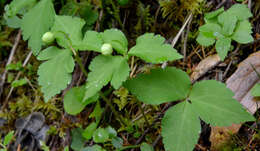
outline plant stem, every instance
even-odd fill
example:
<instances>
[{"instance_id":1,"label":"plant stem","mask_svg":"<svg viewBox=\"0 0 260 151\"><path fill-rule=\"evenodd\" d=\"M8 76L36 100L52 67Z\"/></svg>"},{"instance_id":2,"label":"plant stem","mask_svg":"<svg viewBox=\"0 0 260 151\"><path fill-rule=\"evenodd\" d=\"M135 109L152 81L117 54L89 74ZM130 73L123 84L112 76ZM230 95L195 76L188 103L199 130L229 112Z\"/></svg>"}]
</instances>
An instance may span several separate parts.
<instances>
[{"instance_id":1,"label":"plant stem","mask_svg":"<svg viewBox=\"0 0 260 151\"><path fill-rule=\"evenodd\" d=\"M127 126L127 124L124 120L122 116L117 112L112 104L109 99L108 100L102 92L100 92L100 95L103 100L108 104L112 111L119 120L124 126Z\"/></svg>"}]
</instances>

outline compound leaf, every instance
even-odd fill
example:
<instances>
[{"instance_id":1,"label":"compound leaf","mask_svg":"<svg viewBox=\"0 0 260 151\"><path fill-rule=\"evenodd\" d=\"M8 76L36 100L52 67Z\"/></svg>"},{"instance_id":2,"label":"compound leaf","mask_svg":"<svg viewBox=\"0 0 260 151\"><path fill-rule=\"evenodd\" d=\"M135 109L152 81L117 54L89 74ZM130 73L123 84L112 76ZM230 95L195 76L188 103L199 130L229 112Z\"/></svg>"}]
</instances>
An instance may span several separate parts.
<instances>
[{"instance_id":1,"label":"compound leaf","mask_svg":"<svg viewBox=\"0 0 260 151\"><path fill-rule=\"evenodd\" d=\"M238 22L238 24L236 28L234 33L233 33L231 38L239 43L244 44L252 42L254 40L252 36L251 37L252 29L251 31L252 27L249 21L247 20L242 21Z\"/></svg>"},{"instance_id":2,"label":"compound leaf","mask_svg":"<svg viewBox=\"0 0 260 151\"><path fill-rule=\"evenodd\" d=\"M167 61L171 61L179 59L183 58L182 57L177 51L168 44L164 44L165 39L161 36L159 35L155 35L152 33L147 33L149 34L145 34L137 38L136 45L130 49L129 55L131 56L135 56L139 57L147 62L154 63L161 63Z\"/></svg>"},{"instance_id":3,"label":"compound leaf","mask_svg":"<svg viewBox=\"0 0 260 151\"><path fill-rule=\"evenodd\" d=\"M119 53L124 55L127 52L128 48L128 43L127 39L122 31L121 31L117 29L108 29L110 30L106 30L102 33L102 37L105 43L110 43L115 50Z\"/></svg>"},{"instance_id":4,"label":"compound leaf","mask_svg":"<svg viewBox=\"0 0 260 151\"><path fill-rule=\"evenodd\" d=\"M163 118L162 123L162 134L164 146L166 151L192 151L199 137L200 131L200 121L198 116L194 110L193 105L188 102L189 101L184 101L167 110L167 111Z\"/></svg>"},{"instance_id":5,"label":"compound leaf","mask_svg":"<svg viewBox=\"0 0 260 151\"><path fill-rule=\"evenodd\" d=\"M64 108L67 113L73 115L75 115L81 112L85 107L87 105L91 103L96 101L98 97L95 96L87 100L83 100L85 92L85 87L83 86L81 87L75 87L71 89L65 94L64 99Z\"/></svg>"},{"instance_id":6,"label":"compound leaf","mask_svg":"<svg viewBox=\"0 0 260 151\"><path fill-rule=\"evenodd\" d=\"M201 119L208 123L209 123L214 126L228 126L232 124L233 123L239 123L247 121L251 121L255 120L253 116L248 113L239 102L232 98L234 94L233 93L230 89L226 88L225 84L212 80L204 80L206 81L199 82L194 85L191 91L190 97L189 97L191 101L194 108L198 113Z\"/></svg>"},{"instance_id":7,"label":"compound leaf","mask_svg":"<svg viewBox=\"0 0 260 151\"><path fill-rule=\"evenodd\" d=\"M48 60L46 61L39 66L37 74L39 75L38 81L39 83L42 87L41 89L44 94L45 101L47 101L52 97L57 94L62 90L66 88L67 86L71 81L72 76L71 73L73 72L74 66L74 62L71 51L67 49L62 50L56 47L50 47L42 51L43 55L40 54L39 57L42 61L44 59ZM54 55L53 56L45 54L52 54L51 51L55 51Z\"/></svg>"},{"instance_id":8,"label":"compound leaf","mask_svg":"<svg viewBox=\"0 0 260 151\"><path fill-rule=\"evenodd\" d=\"M102 87L106 85L111 81L111 85L116 89L117 89L121 86L122 82L126 80L129 75L130 70L126 59L121 56L108 56L100 55L95 58L94 58L89 67L90 71L91 71L88 76L86 88L85 99L87 99L91 97L95 94L102 89Z\"/></svg>"},{"instance_id":9,"label":"compound leaf","mask_svg":"<svg viewBox=\"0 0 260 151\"><path fill-rule=\"evenodd\" d=\"M43 43L42 42L42 35L49 30L52 26L54 21L55 11L53 5L52 0L41 0L38 4L25 14L22 20L21 25L21 27L24 41L29 39L28 45L32 50L35 55L37 55L39 52Z\"/></svg>"},{"instance_id":10,"label":"compound leaf","mask_svg":"<svg viewBox=\"0 0 260 151\"><path fill-rule=\"evenodd\" d=\"M55 38L56 38L59 45L65 48L70 48L70 46L71 44L73 48L76 48L82 40L82 34L81 30L85 23L86 22L82 19L77 17L67 16L62 16L56 15L54 24L51 30L55 33Z\"/></svg>"},{"instance_id":11,"label":"compound leaf","mask_svg":"<svg viewBox=\"0 0 260 151\"><path fill-rule=\"evenodd\" d=\"M251 93L253 96L258 97L260 96L260 84L259 83L257 84L252 88Z\"/></svg>"},{"instance_id":12,"label":"compound leaf","mask_svg":"<svg viewBox=\"0 0 260 151\"><path fill-rule=\"evenodd\" d=\"M228 51L230 50L231 44L231 38L225 37L223 38L221 38L217 40L216 45L216 50L222 61L224 60L227 55Z\"/></svg>"},{"instance_id":13,"label":"compound leaf","mask_svg":"<svg viewBox=\"0 0 260 151\"><path fill-rule=\"evenodd\" d=\"M134 95L141 101L148 104L159 104L171 101L175 101L177 100L184 99L187 95L189 91L191 84L191 83L187 74L181 70L177 69L173 67L169 67L165 69L157 69L151 70L151 73L147 74L143 74L139 75L135 78L129 80L124 83L124 86Z\"/></svg>"}]
</instances>

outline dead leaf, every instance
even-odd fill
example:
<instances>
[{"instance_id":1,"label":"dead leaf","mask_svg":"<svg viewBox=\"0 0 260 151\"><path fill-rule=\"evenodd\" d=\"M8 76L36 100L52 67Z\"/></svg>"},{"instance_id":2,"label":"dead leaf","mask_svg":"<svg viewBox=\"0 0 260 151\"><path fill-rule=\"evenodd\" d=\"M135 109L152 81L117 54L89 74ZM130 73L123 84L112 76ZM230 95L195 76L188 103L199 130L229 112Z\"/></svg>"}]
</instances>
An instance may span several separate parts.
<instances>
[{"instance_id":1,"label":"dead leaf","mask_svg":"<svg viewBox=\"0 0 260 151\"><path fill-rule=\"evenodd\" d=\"M234 98L240 102L251 114L254 114L259 107L260 103L260 102L257 102L255 98L251 95L250 91L253 86L260 81L260 80L255 70L260 73L260 51L257 52L252 54L246 59L242 62L239 65L237 69L233 75L227 79L226 84L228 88L229 88L235 93ZM253 66L255 69L254 71Z\"/></svg>"},{"instance_id":2,"label":"dead leaf","mask_svg":"<svg viewBox=\"0 0 260 151\"><path fill-rule=\"evenodd\" d=\"M220 57L216 54L214 55L212 55L207 57L200 62L195 68L191 76L191 80L194 81L198 80L198 79L211 69L213 68L220 63Z\"/></svg>"}]
</instances>

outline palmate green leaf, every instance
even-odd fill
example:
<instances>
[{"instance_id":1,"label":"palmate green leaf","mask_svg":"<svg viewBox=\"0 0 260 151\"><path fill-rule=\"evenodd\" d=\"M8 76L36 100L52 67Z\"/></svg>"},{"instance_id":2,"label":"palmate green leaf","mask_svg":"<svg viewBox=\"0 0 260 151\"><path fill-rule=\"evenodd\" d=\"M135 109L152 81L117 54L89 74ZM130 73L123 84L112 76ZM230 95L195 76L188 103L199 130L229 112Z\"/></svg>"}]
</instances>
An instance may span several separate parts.
<instances>
[{"instance_id":1,"label":"palmate green leaf","mask_svg":"<svg viewBox=\"0 0 260 151\"><path fill-rule=\"evenodd\" d=\"M42 0L24 15L21 24L21 28L24 40L29 40L28 44L29 46L32 50L36 56L39 52L43 43L42 42L42 35L50 29L53 25L55 15L55 11L52 2L52 0Z\"/></svg>"},{"instance_id":2,"label":"palmate green leaf","mask_svg":"<svg viewBox=\"0 0 260 151\"><path fill-rule=\"evenodd\" d=\"M254 97L259 97L260 95L260 84L259 83L257 84L252 88L251 93Z\"/></svg>"},{"instance_id":3,"label":"palmate green leaf","mask_svg":"<svg viewBox=\"0 0 260 151\"><path fill-rule=\"evenodd\" d=\"M151 70L151 73L147 74L143 74L139 75L135 78L129 80L124 83L124 86L141 101L148 104L159 104L171 101L175 101L180 100L186 98L190 89L191 85L190 79L186 73L179 69L177 69L173 67L167 67L169 68L161 69L157 69Z\"/></svg>"},{"instance_id":4,"label":"palmate green leaf","mask_svg":"<svg viewBox=\"0 0 260 151\"><path fill-rule=\"evenodd\" d=\"M231 38L225 37L223 38L221 38L217 40L216 45L216 50L221 60L223 61L227 55L227 54L231 47Z\"/></svg>"},{"instance_id":5,"label":"palmate green leaf","mask_svg":"<svg viewBox=\"0 0 260 151\"><path fill-rule=\"evenodd\" d=\"M207 80L205 81L199 82L194 85L191 92L189 97L192 103L193 108L197 111L201 119L206 122L209 123L214 126L229 126L233 123L241 123L247 121L253 121L255 120L253 116L248 113L242 106L239 102L232 98L234 94L233 93L230 89L226 88L225 84L212 80Z\"/></svg>"},{"instance_id":6,"label":"palmate green leaf","mask_svg":"<svg viewBox=\"0 0 260 151\"><path fill-rule=\"evenodd\" d=\"M200 127L200 121L198 116L196 113L195 109L193 108L193 104L191 104L187 101L184 101L168 109L162 120L162 134L165 151L192 151L196 144L198 140L201 128Z\"/></svg>"},{"instance_id":7,"label":"palmate green leaf","mask_svg":"<svg viewBox=\"0 0 260 151\"><path fill-rule=\"evenodd\" d=\"M44 98L46 102L47 101L52 97L59 93L60 93L61 90L65 89L70 82L72 77L71 73L73 72L74 66L74 62L71 51L67 49L60 49L56 47L50 47L46 49L38 56L38 60L47 60L39 66L37 74L39 75L38 81L39 83L42 88L41 89L44 94Z\"/></svg>"},{"instance_id":8,"label":"palmate green leaf","mask_svg":"<svg viewBox=\"0 0 260 151\"><path fill-rule=\"evenodd\" d=\"M86 91L84 99L87 99L91 97L101 90L103 86L107 85L110 81L112 86L116 89L118 89L121 85L127 78L129 75L130 70L127 62L126 58L125 58L121 56L109 56L99 55L93 59L89 67L90 71L91 71L88 76L86 88Z\"/></svg>"},{"instance_id":9,"label":"palmate green leaf","mask_svg":"<svg viewBox=\"0 0 260 151\"><path fill-rule=\"evenodd\" d=\"M147 62L154 63L161 63L167 61L171 61L179 59L183 58L182 57L177 51L168 44L164 44L165 40L162 36L158 35L154 35L153 33L147 33L149 34L145 34L137 38L135 46L131 48L128 54L131 56L135 56L139 57Z\"/></svg>"},{"instance_id":10,"label":"palmate green leaf","mask_svg":"<svg viewBox=\"0 0 260 151\"><path fill-rule=\"evenodd\" d=\"M55 33L55 38L56 38L59 45L65 48L70 48L70 46L71 44L73 48L75 48L79 45L82 40L82 32L81 30L85 23L86 22L82 19L77 17L67 16L62 16L56 15L54 24L51 30L51 31Z\"/></svg>"},{"instance_id":11,"label":"palmate green leaf","mask_svg":"<svg viewBox=\"0 0 260 151\"><path fill-rule=\"evenodd\" d=\"M97 95L87 100L83 100L85 92L85 87L83 86L81 87L74 87L67 92L64 97L64 108L67 113L73 115L75 115L81 112L85 107L87 105L94 102L98 99L98 97Z\"/></svg>"},{"instance_id":12,"label":"palmate green leaf","mask_svg":"<svg viewBox=\"0 0 260 151\"><path fill-rule=\"evenodd\" d=\"M247 20L243 20L245 21L239 21L237 26L234 32L231 37L231 38L239 43L244 44L248 43L253 42L254 39L253 38L251 35L252 31L252 27L249 21Z\"/></svg>"}]
</instances>

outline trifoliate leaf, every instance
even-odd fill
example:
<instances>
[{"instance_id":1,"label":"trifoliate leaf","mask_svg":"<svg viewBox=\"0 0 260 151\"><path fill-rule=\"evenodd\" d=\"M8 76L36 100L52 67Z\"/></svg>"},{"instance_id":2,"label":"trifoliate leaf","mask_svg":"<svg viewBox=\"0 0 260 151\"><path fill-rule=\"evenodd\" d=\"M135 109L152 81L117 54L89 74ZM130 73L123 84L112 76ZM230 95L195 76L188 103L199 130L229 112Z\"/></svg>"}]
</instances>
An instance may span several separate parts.
<instances>
[{"instance_id":1,"label":"trifoliate leaf","mask_svg":"<svg viewBox=\"0 0 260 151\"><path fill-rule=\"evenodd\" d=\"M215 43L215 38L210 38L205 36L201 33L200 33L197 38L196 40L200 45L205 46L206 46L206 47L211 45Z\"/></svg>"},{"instance_id":2,"label":"trifoliate leaf","mask_svg":"<svg viewBox=\"0 0 260 151\"><path fill-rule=\"evenodd\" d=\"M98 52L101 52L101 48L103 44L103 40L101 34L95 31L87 31L84 36L83 40L82 41L76 48L80 50L90 50Z\"/></svg>"},{"instance_id":3,"label":"trifoliate leaf","mask_svg":"<svg viewBox=\"0 0 260 151\"><path fill-rule=\"evenodd\" d=\"M223 37L221 33L221 29L220 25L219 25L215 23L209 23L205 24L199 28L200 33L204 34L202 35L209 38L214 38L214 39L218 37Z\"/></svg>"},{"instance_id":4,"label":"trifoliate leaf","mask_svg":"<svg viewBox=\"0 0 260 151\"><path fill-rule=\"evenodd\" d=\"M124 55L124 53L125 55L128 49L128 42L123 32L117 29L108 29L110 30L105 30L102 34L102 36L104 43L107 43L111 44L114 49L119 53Z\"/></svg>"},{"instance_id":5,"label":"trifoliate leaf","mask_svg":"<svg viewBox=\"0 0 260 151\"><path fill-rule=\"evenodd\" d=\"M38 69L38 74L39 76L38 80L39 84L43 87L41 89L44 94L45 101L47 101L52 97L59 93L60 93L61 90L65 89L70 82L72 77L71 73L73 72L74 66L74 61L72 56L72 52L70 50L66 49L63 50L56 47L50 47L46 49L37 57L41 60L47 60L47 61L41 64Z\"/></svg>"},{"instance_id":6,"label":"trifoliate leaf","mask_svg":"<svg viewBox=\"0 0 260 151\"><path fill-rule=\"evenodd\" d=\"M127 89L141 101L148 104L159 104L171 101L175 101L183 99L187 96L191 85L191 83L187 74L181 70L177 69L173 67L169 67L165 69L157 69L151 70L151 73L147 74L141 74L136 77L125 82L124 85Z\"/></svg>"},{"instance_id":7,"label":"trifoliate leaf","mask_svg":"<svg viewBox=\"0 0 260 151\"><path fill-rule=\"evenodd\" d=\"M81 30L85 23L86 22L82 19L77 17L67 16L62 16L56 15L54 24L51 30L51 31L55 33L55 36L59 45L65 48L70 48L70 44L73 48L76 48L82 40L82 32Z\"/></svg>"},{"instance_id":8,"label":"trifoliate leaf","mask_svg":"<svg viewBox=\"0 0 260 151\"><path fill-rule=\"evenodd\" d=\"M81 112L85 107L87 105L96 101L98 98L99 97L95 96L87 100L83 100L85 92L85 87L83 86L81 87L75 87L71 89L65 94L64 99L64 108L67 113L73 115L75 115Z\"/></svg>"},{"instance_id":9,"label":"trifoliate leaf","mask_svg":"<svg viewBox=\"0 0 260 151\"><path fill-rule=\"evenodd\" d=\"M218 54L222 61L224 60L227 55L228 51L230 50L231 44L231 39L227 37L228 38L224 37L226 38L221 38L217 40L216 45L216 50Z\"/></svg>"},{"instance_id":10,"label":"trifoliate leaf","mask_svg":"<svg viewBox=\"0 0 260 151\"><path fill-rule=\"evenodd\" d=\"M140 148L141 150L142 151L154 151L153 147L150 145L146 143L142 143Z\"/></svg>"},{"instance_id":11,"label":"trifoliate leaf","mask_svg":"<svg viewBox=\"0 0 260 151\"><path fill-rule=\"evenodd\" d=\"M212 80L207 80L205 81L199 82L194 85L191 91L190 97L189 97L192 103L193 108L197 111L201 119L206 122L209 123L214 126L228 126L232 124L233 123L241 123L247 121L253 121L255 120L253 116L248 113L242 106L239 102L232 98L234 94L233 93L230 89L226 88L225 84Z\"/></svg>"},{"instance_id":12,"label":"trifoliate leaf","mask_svg":"<svg viewBox=\"0 0 260 151\"><path fill-rule=\"evenodd\" d=\"M52 27L54 21L55 11L52 2L52 0L41 0L39 3L28 12L24 15L23 20L22 18L21 27L24 41L29 39L28 45L32 50L35 55L37 55L39 52L43 43L41 37L42 39L42 35L46 32Z\"/></svg>"},{"instance_id":13,"label":"trifoliate leaf","mask_svg":"<svg viewBox=\"0 0 260 151\"><path fill-rule=\"evenodd\" d=\"M233 32L236 26L237 21L237 17L233 15L232 14L227 12L224 12L218 16L218 21L222 26L222 33L226 35L227 36L231 35Z\"/></svg>"},{"instance_id":14,"label":"trifoliate leaf","mask_svg":"<svg viewBox=\"0 0 260 151\"><path fill-rule=\"evenodd\" d=\"M200 131L201 130L200 125L200 120L193 107L193 104L191 104L187 101L178 104L168 109L162 120L162 134L164 146L166 151L192 151L196 144L199 137Z\"/></svg>"},{"instance_id":15,"label":"trifoliate leaf","mask_svg":"<svg viewBox=\"0 0 260 151\"><path fill-rule=\"evenodd\" d=\"M168 44L164 44L165 40L162 36L158 35L154 35L153 33L147 33L149 34L145 34L137 38L136 43L136 45L130 49L129 55L131 56L135 56L139 57L147 62L154 63L161 63L167 61L171 61L179 59L183 58L182 57L172 46Z\"/></svg>"},{"instance_id":16,"label":"trifoliate leaf","mask_svg":"<svg viewBox=\"0 0 260 151\"><path fill-rule=\"evenodd\" d=\"M240 4L237 4L233 5L229 10L228 8L227 12L232 13L230 14L236 16L238 20L245 20L249 18L250 17L252 17L252 14L250 10L247 6L248 5Z\"/></svg>"},{"instance_id":17,"label":"trifoliate leaf","mask_svg":"<svg viewBox=\"0 0 260 151\"><path fill-rule=\"evenodd\" d=\"M239 43L244 44L252 42L254 40L252 36L251 37L252 29L251 31L252 27L249 21L247 20L243 20L245 21L238 22L238 24L235 30L234 35L233 33L231 38Z\"/></svg>"},{"instance_id":18,"label":"trifoliate leaf","mask_svg":"<svg viewBox=\"0 0 260 151\"><path fill-rule=\"evenodd\" d=\"M93 134L93 138L94 142L99 143L103 143L107 141L108 141L109 137L109 135L108 131L107 131L103 128L99 128L95 130Z\"/></svg>"},{"instance_id":19,"label":"trifoliate leaf","mask_svg":"<svg viewBox=\"0 0 260 151\"><path fill-rule=\"evenodd\" d=\"M126 59L121 56L108 56L100 55L95 58L92 61L89 67L90 71L91 71L88 76L86 88L85 99L87 99L91 97L95 94L102 89L102 87L106 85L111 81L111 85L116 89L118 89L121 85L127 78L129 75L130 70Z\"/></svg>"},{"instance_id":20,"label":"trifoliate leaf","mask_svg":"<svg viewBox=\"0 0 260 151\"><path fill-rule=\"evenodd\" d=\"M257 84L252 88L251 93L253 96L258 97L260 96L260 84Z\"/></svg>"}]
</instances>

